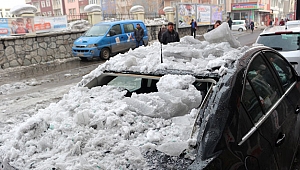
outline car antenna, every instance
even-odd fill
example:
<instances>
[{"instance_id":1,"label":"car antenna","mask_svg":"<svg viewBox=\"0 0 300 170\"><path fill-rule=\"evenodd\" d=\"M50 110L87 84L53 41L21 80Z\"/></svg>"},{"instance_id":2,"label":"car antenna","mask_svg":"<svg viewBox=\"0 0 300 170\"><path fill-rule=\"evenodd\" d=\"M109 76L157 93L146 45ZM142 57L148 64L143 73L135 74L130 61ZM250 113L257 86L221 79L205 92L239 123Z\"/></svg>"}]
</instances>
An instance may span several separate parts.
<instances>
[{"instance_id":1,"label":"car antenna","mask_svg":"<svg viewBox=\"0 0 300 170\"><path fill-rule=\"evenodd\" d=\"M160 43L161 45L161 63L163 63L163 59L162 48L162 42Z\"/></svg>"}]
</instances>

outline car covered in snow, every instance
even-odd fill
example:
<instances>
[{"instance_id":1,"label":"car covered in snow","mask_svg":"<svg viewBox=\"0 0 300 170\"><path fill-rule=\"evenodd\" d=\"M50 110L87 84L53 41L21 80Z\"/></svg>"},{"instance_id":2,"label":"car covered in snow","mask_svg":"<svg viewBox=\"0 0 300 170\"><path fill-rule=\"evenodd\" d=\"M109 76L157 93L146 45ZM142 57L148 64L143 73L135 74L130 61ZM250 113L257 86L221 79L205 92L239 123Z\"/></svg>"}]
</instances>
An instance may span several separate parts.
<instances>
[{"instance_id":1,"label":"car covered in snow","mask_svg":"<svg viewBox=\"0 0 300 170\"><path fill-rule=\"evenodd\" d=\"M197 139L194 144L187 147L180 154L176 160L171 156L160 151L155 151L155 156L147 155L148 161L155 165L156 169L275 169L290 169L293 162L299 139L300 118L299 114L300 110L300 86L299 78L293 68L286 59L273 49L265 47L256 47L250 49L241 56L238 60L229 62L224 67L228 69L236 68L222 76L213 72L219 67L217 67L205 72L196 74L189 71L181 70L159 70L145 74L141 72L117 71L107 71L102 74L88 83L86 87L90 88L107 85L119 87L127 91L125 96L130 98L132 94L158 93L157 84L159 79L165 75L191 75L195 78L191 85L200 92L201 98L195 98L193 107L197 108L197 115L195 120L193 129L190 135L197 135ZM166 118L172 117L168 114L160 116ZM188 159L192 154L195 160ZM173 114L173 116L179 115L184 113Z\"/></svg>"},{"instance_id":2,"label":"car covered in snow","mask_svg":"<svg viewBox=\"0 0 300 170\"><path fill-rule=\"evenodd\" d=\"M235 38L225 37L218 37L217 31L230 33L229 26L225 23L207 34L204 41L200 41L191 36L184 37L178 42L162 45L156 42L149 46L143 46L123 54L119 54L110 59L88 74L57 103L53 103L49 107L40 110L37 114L2 133L0 137L0 156L4 163L18 169L105 169L109 170L120 169L189 169L258 170L291 169L299 143L300 127L300 83L300 79L293 67L285 58L274 49L264 46L241 47L234 43ZM214 42L222 39L223 42Z\"/></svg>"}]
</instances>

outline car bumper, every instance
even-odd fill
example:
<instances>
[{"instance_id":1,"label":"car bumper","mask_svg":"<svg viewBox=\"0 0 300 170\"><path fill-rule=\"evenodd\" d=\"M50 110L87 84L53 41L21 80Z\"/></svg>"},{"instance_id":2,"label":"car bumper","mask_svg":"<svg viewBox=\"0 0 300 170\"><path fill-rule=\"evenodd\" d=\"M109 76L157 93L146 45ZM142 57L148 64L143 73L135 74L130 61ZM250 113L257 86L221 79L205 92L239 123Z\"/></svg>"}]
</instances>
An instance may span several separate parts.
<instances>
[{"instance_id":1,"label":"car bumper","mask_svg":"<svg viewBox=\"0 0 300 170\"><path fill-rule=\"evenodd\" d=\"M92 48L80 48L72 47L72 52L73 56L78 57L99 57L100 52L96 47Z\"/></svg>"}]
</instances>

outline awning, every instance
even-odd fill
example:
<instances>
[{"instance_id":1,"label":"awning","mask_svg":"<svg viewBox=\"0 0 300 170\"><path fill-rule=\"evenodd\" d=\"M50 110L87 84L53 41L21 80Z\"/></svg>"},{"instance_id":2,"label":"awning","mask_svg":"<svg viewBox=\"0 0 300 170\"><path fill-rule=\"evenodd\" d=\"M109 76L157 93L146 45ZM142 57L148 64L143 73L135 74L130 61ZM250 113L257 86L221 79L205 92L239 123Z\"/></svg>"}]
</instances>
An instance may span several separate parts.
<instances>
[{"instance_id":1,"label":"awning","mask_svg":"<svg viewBox=\"0 0 300 170\"><path fill-rule=\"evenodd\" d=\"M257 10L258 12L271 13L273 11L269 10Z\"/></svg>"}]
</instances>

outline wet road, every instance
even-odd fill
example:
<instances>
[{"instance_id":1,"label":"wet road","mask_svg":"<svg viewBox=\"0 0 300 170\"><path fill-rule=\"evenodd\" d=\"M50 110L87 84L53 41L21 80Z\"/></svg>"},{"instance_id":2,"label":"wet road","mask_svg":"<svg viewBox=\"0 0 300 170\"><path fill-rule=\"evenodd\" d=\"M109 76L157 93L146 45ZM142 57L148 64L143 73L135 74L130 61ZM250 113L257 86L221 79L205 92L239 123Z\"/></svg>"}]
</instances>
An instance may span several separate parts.
<instances>
[{"instance_id":1,"label":"wet road","mask_svg":"<svg viewBox=\"0 0 300 170\"><path fill-rule=\"evenodd\" d=\"M20 68L13 68L4 70L0 70L0 85L7 84L13 82L21 81L21 80L33 78L41 78L44 76L52 76L52 79L59 81L63 80L65 76L64 75L69 73L70 74L75 75L81 79L82 76L90 72L96 68L101 64L105 62L104 60L96 60L85 62L79 60L79 59L75 58L75 59L68 60L67 62L55 62L32 66Z\"/></svg>"}]
</instances>

